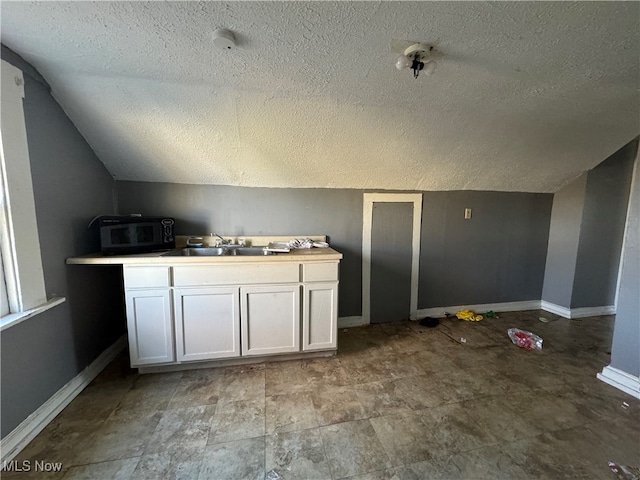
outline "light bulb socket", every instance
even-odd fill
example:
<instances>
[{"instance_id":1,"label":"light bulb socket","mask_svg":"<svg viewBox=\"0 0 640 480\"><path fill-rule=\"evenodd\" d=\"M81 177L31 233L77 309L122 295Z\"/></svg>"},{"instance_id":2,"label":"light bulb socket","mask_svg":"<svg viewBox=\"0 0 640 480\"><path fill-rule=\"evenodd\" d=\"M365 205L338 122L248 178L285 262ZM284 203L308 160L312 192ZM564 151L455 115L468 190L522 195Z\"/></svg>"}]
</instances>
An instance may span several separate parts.
<instances>
[{"instance_id":1,"label":"light bulb socket","mask_svg":"<svg viewBox=\"0 0 640 480\"><path fill-rule=\"evenodd\" d=\"M417 43L405 48L404 55L410 58L418 54L422 58L429 56L434 49L434 47L430 45L422 43Z\"/></svg>"},{"instance_id":2,"label":"light bulb socket","mask_svg":"<svg viewBox=\"0 0 640 480\"><path fill-rule=\"evenodd\" d=\"M397 70L412 69L414 78L418 77L420 72L423 71L428 75L432 75L435 71L437 66L435 61L428 59L435 53L432 45L421 43L417 43L411 45L404 50L404 54L399 56L396 62L396 66Z\"/></svg>"}]
</instances>

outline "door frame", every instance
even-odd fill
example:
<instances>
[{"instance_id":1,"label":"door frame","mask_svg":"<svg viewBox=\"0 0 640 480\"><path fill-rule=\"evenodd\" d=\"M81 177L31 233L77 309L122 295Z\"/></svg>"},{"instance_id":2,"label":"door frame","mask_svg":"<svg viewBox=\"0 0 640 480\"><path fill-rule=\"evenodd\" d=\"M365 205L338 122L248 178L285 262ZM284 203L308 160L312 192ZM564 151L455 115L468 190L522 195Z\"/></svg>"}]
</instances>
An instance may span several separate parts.
<instances>
[{"instance_id":1,"label":"door frame","mask_svg":"<svg viewBox=\"0 0 640 480\"><path fill-rule=\"evenodd\" d=\"M412 247L410 309L410 318L415 320L417 316L420 246L422 210L422 194L369 193L364 193L363 204L362 282L362 322L369 325L371 317L371 257L372 235L373 203L413 203Z\"/></svg>"}]
</instances>

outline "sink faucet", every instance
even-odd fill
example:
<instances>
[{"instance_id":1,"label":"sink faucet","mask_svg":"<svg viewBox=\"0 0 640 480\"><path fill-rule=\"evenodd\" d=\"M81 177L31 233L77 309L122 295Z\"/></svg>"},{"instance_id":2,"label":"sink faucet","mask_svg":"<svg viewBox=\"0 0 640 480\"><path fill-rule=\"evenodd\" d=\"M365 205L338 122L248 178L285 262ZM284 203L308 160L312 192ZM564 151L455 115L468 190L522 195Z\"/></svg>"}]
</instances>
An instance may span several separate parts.
<instances>
[{"instance_id":1,"label":"sink faucet","mask_svg":"<svg viewBox=\"0 0 640 480\"><path fill-rule=\"evenodd\" d=\"M229 245L231 242L231 240L226 239L216 233L211 233L212 238L213 236L218 237L219 240L216 240L216 245Z\"/></svg>"},{"instance_id":2,"label":"sink faucet","mask_svg":"<svg viewBox=\"0 0 640 480\"><path fill-rule=\"evenodd\" d=\"M245 245L245 240L243 239L238 240L238 243L236 244L233 243L233 240L229 239L225 239L225 238L216 233L211 233L210 236L214 237L214 236L219 238L216 241L216 246L237 247L244 247Z\"/></svg>"}]
</instances>

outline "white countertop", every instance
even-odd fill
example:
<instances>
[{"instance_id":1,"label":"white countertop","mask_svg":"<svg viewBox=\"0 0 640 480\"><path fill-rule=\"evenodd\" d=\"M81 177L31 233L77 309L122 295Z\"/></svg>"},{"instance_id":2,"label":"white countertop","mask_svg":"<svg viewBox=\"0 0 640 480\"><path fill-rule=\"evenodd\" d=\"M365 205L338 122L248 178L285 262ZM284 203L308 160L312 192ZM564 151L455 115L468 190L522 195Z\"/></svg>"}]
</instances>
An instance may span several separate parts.
<instances>
[{"instance_id":1,"label":"white countertop","mask_svg":"<svg viewBox=\"0 0 640 480\"><path fill-rule=\"evenodd\" d=\"M294 262L337 261L343 258L342 254L331 248L311 248L309 249L293 249L288 253L275 253L270 255L250 256L174 256L163 256L163 253L154 253L123 255L103 255L98 253L77 257L67 258L66 263L72 265L142 265L151 264L156 265L197 264L235 263Z\"/></svg>"}]
</instances>

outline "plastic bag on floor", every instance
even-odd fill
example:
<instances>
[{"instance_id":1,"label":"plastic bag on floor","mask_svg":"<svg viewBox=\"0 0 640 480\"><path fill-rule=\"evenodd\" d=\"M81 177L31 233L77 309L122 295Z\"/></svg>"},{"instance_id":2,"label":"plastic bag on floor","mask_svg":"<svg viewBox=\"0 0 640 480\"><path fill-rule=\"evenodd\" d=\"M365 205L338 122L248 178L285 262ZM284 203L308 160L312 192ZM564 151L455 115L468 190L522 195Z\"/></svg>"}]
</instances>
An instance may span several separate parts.
<instances>
[{"instance_id":1,"label":"plastic bag on floor","mask_svg":"<svg viewBox=\"0 0 640 480\"><path fill-rule=\"evenodd\" d=\"M611 470L616 476L619 480L640 480L640 468L636 467L633 467L615 463L610 461L608 464Z\"/></svg>"},{"instance_id":2,"label":"plastic bag on floor","mask_svg":"<svg viewBox=\"0 0 640 480\"><path fill-rule=\"evenodd\" d=\"M519 347L529 350L542 350L543 339L540 337L530 332L521 330L517 328L509 328L508 331L508 335L514 344Z\"/></svg>"}]
</instances>

